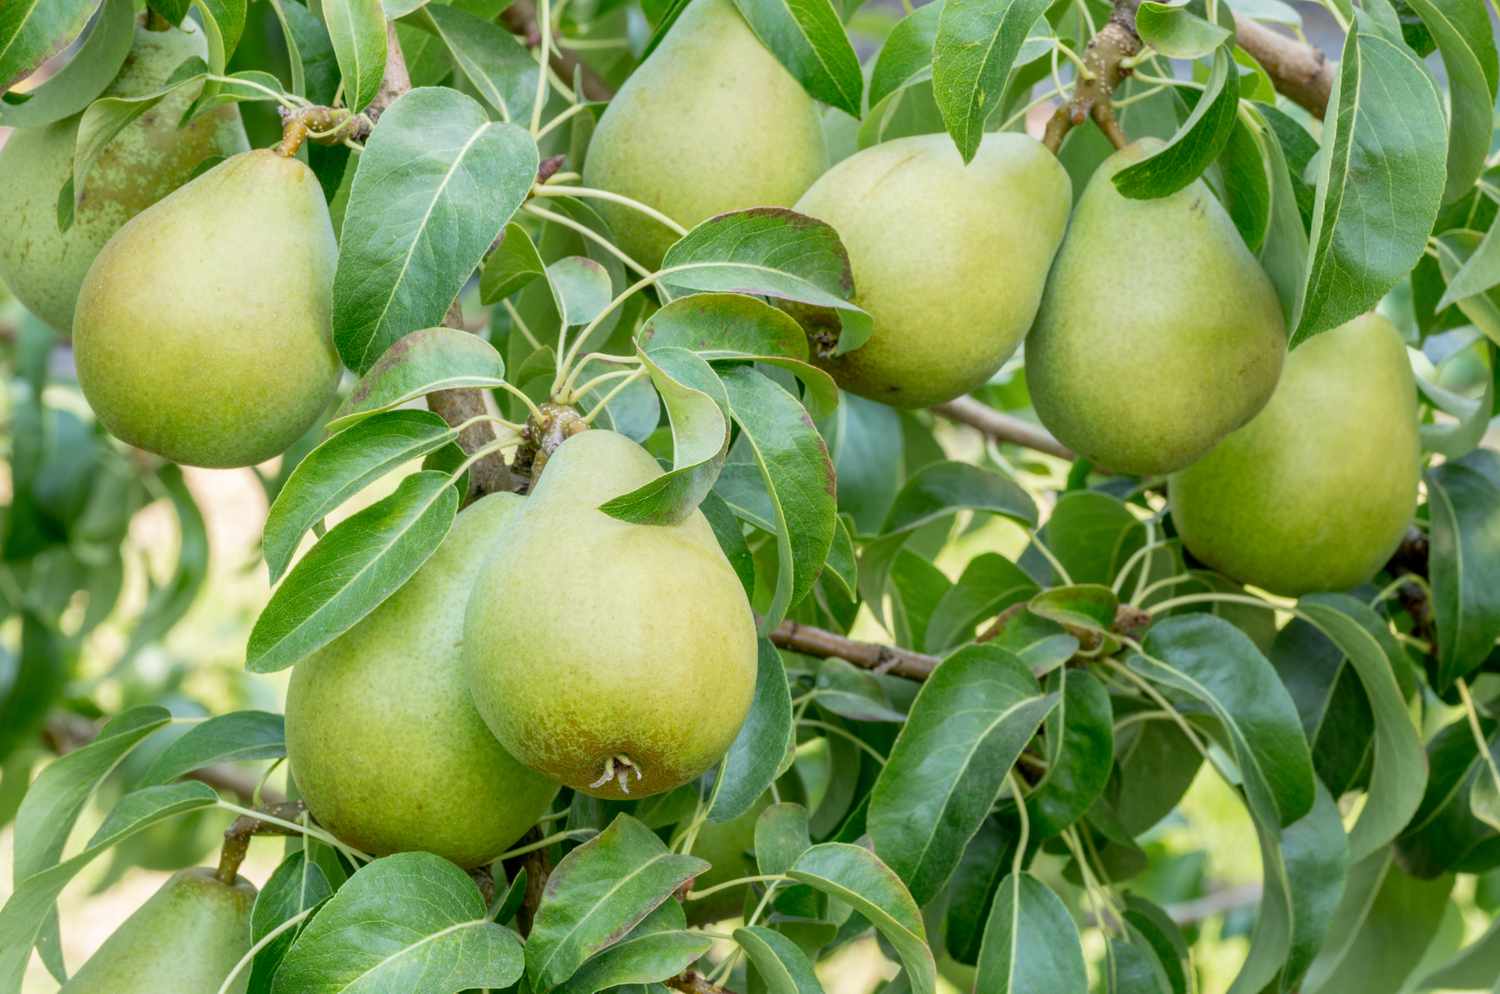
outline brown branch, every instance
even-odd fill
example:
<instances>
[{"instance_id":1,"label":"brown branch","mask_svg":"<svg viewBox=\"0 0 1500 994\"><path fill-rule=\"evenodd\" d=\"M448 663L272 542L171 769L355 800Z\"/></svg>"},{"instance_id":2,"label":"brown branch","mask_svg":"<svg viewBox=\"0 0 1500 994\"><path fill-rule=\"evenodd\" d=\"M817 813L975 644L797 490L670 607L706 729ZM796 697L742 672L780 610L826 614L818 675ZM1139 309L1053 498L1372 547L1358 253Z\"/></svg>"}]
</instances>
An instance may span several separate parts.
<instances>
[{"instance_id":1,"label":"brown branch","mask_svg":"<svg viewBox=\"0 0 1500 994\"><path fill-rule=\"evenodd\" d=\"M1325 114L1335 76L1335 68L1320 50L1250 19L1235 15L1236 39L1238 44L1264 67L1278 91L1319 118Z\"/></svg>"},{"instance_id":2,"label":"brown branch","mask_svg":"<svg viewBox=\"0 0 1500 994\"><path fill-rule=\"evenodd\" d=\"M240 815L224 833L224 841L217 873L218 880L226 884L232 884L248 851L250 839L257 835L295 835L300 833L297 829L249 815ZM294 824L305 814L306 808L302 800L263 806L257 813Z\"/></svg>"},{"instance_id":3,"label":"brown branch","mask_svg":"<svg viewBox=\"0 0 1500 994\"><path fill-rule=\"evenodd\" d=\"M1129 141L1115 118L1111 101L1114 89L1132 71L1121 63L1140 52L1142 42L1135 28L1135 12L1141 0L1115 0L1109 20L1091 39L1083 55L1084 67L1077 79L1070 99L1057 108L1046 127L1043 142L1054 152L1058 152L1066 132L1092 118L1117 149Z\"/></svg>"},{"instance_id":4,"label":"brown branch","mask_svg":"<svg viewBox=\"0 0 1500 994\"><path fill-rule=\"evenodd\" d=\"M778 647L821 658L835 657L878 673L889 673L917 681L926 680L941 660L933 656L883 644L859 641L819 628L787 620L771 632L770 639Z\"/></svg>"},{"instance_id":5,"label":"brown branch","mask_svg":"<svg viewBox=\"0 0 1500 994\"><path fill-rule=\"evenodd\" d=\"M664 982L667 987L683 994L734 994L726 988L710 982L705 976L694 971L689 970Z\"/></svg>"},{"instance_id":6,"label":"brown branch","mask_svg":"<svg viewBox=\"0 0 1500 994\"><path fill-rule=\"evenodd\" d=\"M1004 414L971 397L961 397L930 409L945 419L970 426L1001 442L1008 442L1068 460L1076 458L1075 454L1041 426L1011 415Z\"/></svg>"},{"instance_id":7,"label":"brown branch","mask_svg":"<svg viewBox=\"0 0 1500 994\"><path fill-rule=\"evenodd\" d=\"M549 62L556 73L570 85L577 79L584 97L591 101L605 101L614 95L613 88L593 69L571 52L563 51L550 53ZM540 43L536 7L533 0L515 0L501 15L501 21L512 33L521 37L528 48L536 48Z\"/></svg>"}]
</instances>

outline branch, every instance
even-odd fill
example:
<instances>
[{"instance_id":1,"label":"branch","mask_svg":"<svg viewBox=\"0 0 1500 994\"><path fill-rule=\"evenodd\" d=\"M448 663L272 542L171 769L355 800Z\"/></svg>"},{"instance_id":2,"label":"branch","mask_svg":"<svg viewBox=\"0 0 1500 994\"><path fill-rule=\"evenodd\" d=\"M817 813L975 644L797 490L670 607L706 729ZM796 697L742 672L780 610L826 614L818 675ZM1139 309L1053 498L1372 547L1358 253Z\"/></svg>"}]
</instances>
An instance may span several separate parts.
<instances>
[{"instance_id":1,"label":"branch","mask_svg":"<svg viewBox=\"0 0 1500 994\"><path fill-rule=\"evenodd\" d=\"M932 408L933 412L948 420L970 426L999 441L1012 443L1071 461L1076 455L1041 426L1011 415L1004 414L971 397L961 397Z\"/></svg>"},{"instance_id":2,"label":"branch","mask_svg":"<svg viewBox=\"0 0 1500 994\"><path fill-rule=\"evenodd\" d=\"M218 880L227 885L233 883L248 851L250 839L257 835L294 835L298 832L281 824L242 814L223 833L224 841L217 873ZM262 813L284 822L295 823L306 811L305 804L301 800L262 806Z\"/></svg>"},{"instance_id":3,"label":"branch","mask_svg":"<svg viewBox=\"0 0 1500 994\"><path fill-rule=\"evenodd\" d=\"M1319 118L1325 114L1336 70L1321 50L1278 32L1258 22L1235 15L1236 38L1239 45L1264 67L1278 91Z\"/></svg>"},{"instance_id":4,"label":"branch","mask_svg":"<svg viewBox=\"0 0 1500 994\"><path fill-rule=\"evenodd\" d=\"M781 623L770 635L770 640L778 647L821 658L835 657L878 673L890 673L917 681L926 680L941 660L933 656L882 644L853 640L829 631L788 620Z\"/></svg>"}]
</instances>

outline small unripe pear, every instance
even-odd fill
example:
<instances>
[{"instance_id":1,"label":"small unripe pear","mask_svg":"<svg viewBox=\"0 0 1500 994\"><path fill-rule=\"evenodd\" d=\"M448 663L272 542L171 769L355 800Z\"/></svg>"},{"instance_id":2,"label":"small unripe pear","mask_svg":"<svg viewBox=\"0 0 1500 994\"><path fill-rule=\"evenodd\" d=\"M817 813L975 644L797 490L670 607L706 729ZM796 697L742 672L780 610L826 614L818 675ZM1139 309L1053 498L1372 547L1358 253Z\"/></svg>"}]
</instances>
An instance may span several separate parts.
<instances>
[{"instance_id":1,"label":"small unripe pear","mask_svg":"<svg viewBox=\"0 0 1500 994\"><path fill-rule=\"evenodd\" d=\"M237 154L248 147L238 109L230 104L207 111L179 130L179 118L202 89L191 84L174 91L127 126L104 147L89 172L69 230L61 231L57 219L59 193L72 174L79 115L43 127L17 129L0 151L0 278L29 310L63 333L71 332L75 304L84 275L103 246L126 221L182 185L205 160ZM137 26L133 45L117 77L100 96L138 96L158 89L181 63L192 57L208 58L203 32L189 18L180 29L151 30Z\"/></svg>"},{"instance_id":2,"label":"small unripe pear","mask_svg":"<svg viewBox=\"0 0 1500 994\"><path fill-rule=\"evenodd\" d=\"M641 201L688 228L716 214L756 206L790 206L825 169L827 154L816 104L752 32L729 0L692 0L656 51L633 73L610 102L591 139L584 168L586 184ZM645 266L654 268L677 236L668 228L631 208L605 201L597 201L623 250Z\"/></svg>"},{"instance_id":3,"label":"small unripe pear","mask_svg":"<svg viewBox=\"0 0 1500 994\"><path fill-rule=\"evenodd\" d=\"M119 439L181 463L210 467L250 466L279 454L313 425L332 398L342 369L330 337L330 294L338 250L320 185L307 165L269 150L255 150L226 160L134 218L100 252L84 281L75 318L74 345L80 385L101 422Z\"/></svg>"},{"instance_id":4,"label":"small unripe pear","mask_svg":"<svg viewBox=\"0 0 1500 994\"><path fill-rule=\"evenodd\" d=\"M1205 457L1168 480L1172 518L1187 548L1199 559L1232 578L1283 595L1348 589L1369 580L1395 550L1413 516L1421 467L1416 387L1404 345L1395 325L1378 314L1368 314L1311 338L1292 351L1271 401L1256 418L1224 440Z\"/></svg>"},{"instance_id":5,"label":"small unripe pear","mask_svg":"<svg viewBox=\"0 0 1500 994\"><path fill-rule=\"evenodd\" d=\"M1126 199L1113 184L1113 175L1160 147L1154 139L1125 147L1099 166L1080 198L1025 348L1027 382L1038 417L1065 445L1107 470L1144 475L1171 472L1193 463L1231 431L1249 421L1269 400L1280 372L1285 346L1285 326L1275 289L1224 210L1201 179L1159 200Z\"/></svg>"},{"instance_id":6,"label":"small unripe pear","mask_svg":"<svg viewBox=\"0 0 1500 994\"><path fill-rule=\"evenodd\" d=\"M735 737L751 703L757 671L756 630L746 594L699 510L677 525L651 526L622 522L597 509L601 504L657 479L663 471L645 450L621 434L595 428L567 439L554 451L526 504L494 547L471 595L464 633L464 664L475 705L497 738L518 760L562 783L595 796L621 798L653 794L685 783L717 762Z\"/></svg>"},{"instance_id":7,"label":"small unripe pear","mask_svg":"<svg viewBox=\"0 0 1500 994\"><path fill-rule=\"evenodd\" d=\"M546 812L558 785L521 765L498 743L472 705L461 663L462 627L469 594L499 535L510 527L522 498L509 493L489 495L463 511L437 551L402 588L346 634L295 666L286 698L287 755L297 784L317 820L343 841L379 856L412 849L432 852L468 868L493 861Z\"/></svg>"},{"instance_id":8,"label":"small unripe pear","mask_svg":"<svg viewBox=\"0 0 1500 994\"><path fill-rule=\"evenodd\" d=\"M212 869L199 867L179 871L121 925L62 987L58 994L216 994L226 977L251 946L250 917L256 894L255 888L241 877L231 885L220 882ZM243 970L229 989L231 994L243 994L249 981L249 969Z\"/></svg>"},{"instance_id":9,"label":"small unripe pear","mask_svg":"<svg viewBox=\"0 0 1500 994\"><path fill-rule=\"evenodd\" d=\"M1055 156L1036 140L1018 133L987 133L973 161L965 165L948 135L925 135L897 139L865 149L834 166L805 193L794 209L829 223L838 232L851 260L855 289L854 301L874 318L873 336L860 348L824 363L844 389L898 407L924 407L950 400L983 385L1013 353L1034 320L1050 266L1063 237L1071 204L1070 180Z\"/></svg>"}]
</instances>

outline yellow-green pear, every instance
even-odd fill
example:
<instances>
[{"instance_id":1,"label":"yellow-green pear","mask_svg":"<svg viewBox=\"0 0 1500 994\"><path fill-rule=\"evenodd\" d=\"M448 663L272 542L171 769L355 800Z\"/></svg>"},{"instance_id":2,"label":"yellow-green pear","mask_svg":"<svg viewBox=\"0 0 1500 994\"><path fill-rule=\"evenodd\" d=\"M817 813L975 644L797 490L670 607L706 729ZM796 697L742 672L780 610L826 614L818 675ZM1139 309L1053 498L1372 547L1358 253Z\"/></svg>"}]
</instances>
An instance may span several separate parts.
<instances>
[{"instance_id":1,"label":"yellow-green pear","mask_svg":"<svg viewBox=\"0 0 1500 994\"><path fill-rule=\"evenodd\" d=\"M1370 579L1394 551L1414 515L1421 464L1415 382L1399 332L1385 317L1369 314L1306 341L1289 354L1281 380L1268 406L1247 425L1229 436L1201 460L1170 478L1168 491L1173 520L1187 548L1202 561L1238 581L1289 597L1315 591L1346 590Z\"/></svg>"},{"instance_id":2,"label":"yellow-green pear","mask_svg":"<svg viewBox=\"0 0 1500 994\"><path fill-rule=\"evenodd\" d=\"M319 182L306 164L267 149L242 153L221 163L129 221L100 252L83 283L74 324L74 348L80 385L101 422L119 439L181 463L209 467L246 467L277 455L311 427L332 399L342 368L330 337L330 295L338 249Z\"/></svg>"},{"instance_id":3,"label":"yellow-green pear","mask_svg":"<svg viewBox=\"0 0 1500 994\"><path fill-rule=\"evenodd\" d=\"M1065 445L1108 471L1146 475L1170 472L1191 464L1265 406L1277 382L1285 349L1285 326L1275 290L1222 207L1201 180L1161 199L1131 200L1118 193L1111 177L1161 146L1152 139L1126 146L1099 166L1079 200L1025 348L1027 378L1035 410L1043 422Z\"/></svg>"},{"instance_id":4,"label":"yellow-green pear","mask_svg":"<svg viewBox=\"0 0 1500 994\"><path fill-rule=\"evenodd\" d=\"M221 882L210 868L198 867L177 872L100 946L93 956L63 985L58 994L217 994L225 979L251 946L250 915L257 891L249 882L237 877L232 885ZM243 994L250 978L246 968L229 988L230 994Z\"/></svg>"},{"instance_id":5,"label":"yellow-green pear","mask_svg":"<svg viewBox=\"0 0 1500 994\"><path fill-rule=\"evenodd\" d=\"M966 167L949 136L937 134L901 138L862 150L827 171L801 198L794 209L829 223L839 234L850 256L855 288L854 302L872 315L875 331L863 347L823 363L846 390L898 407L924 407L950 400L985 383L1015 350L1035 318L1049 269L1064 235L1071 203L1071 184L1065 169L1041 143L1021 133L987 133L974 159Z\"/></svg>"},{"instance_id":6,"label":"yellow-green pear","mask_svg":"<svg viewBox=\"0 0 1500 994\"><path fill-rule=\"evenodd\" d=\"M314 816L337 837L367 852L381 855L410 850L431 851L465 868L492 862L546 812L558 785L521 765L498 743L472 705L461 664L463 621L469 594L498 537L514 523L521 497L494 493L463 511L437 551L402 588L346 634L294 667L285 708L288 757L295 780Z\"/></svg>"},{"instance_id":7,"label":"yellow-green pear","mask_svg":"<svg viewBox=\"0 0 1500 994\"><path fill-rule=\"evenodd\" d=\"M757 38L729 0L692 0L668 35L611 100L592 137L583 172L585 184L638 200L689 228L715 214L756 206L791 206L826 167L827 156L820 116L813 100ZM645 266L656 267L677 234L633 208L597 200L622 249Z\"/></svg>"},{"instance_id":8,"label":"yellow-green pear","mask_svg":"<svg viewBox=\"0 0 1500 994\"><path fill-rule=\"evenodd\" d=\"M72 173L80 115L44 127L16 129L0 151L0 278L29 310L66 335L72 327L75 302L86 272L101 248L126 221L186 182L204 160L236 154L249 147L237 108L229 104L206 112L179 130L179 119L202 87L190 84L173 92L122 130L103 148L89 173L70 228L61 232L57 217L59 194ZM137 96L158 89L181 63L192 57L207 58L208 51L202 30L189 19L181 27L154 31L138 25L133 45L117 77L100 96Z\"/></svg>"},{"instance_id":9,"label":"yellow-green pear","mask_svg":"<svg viewBox=\"0 0 1500 994\"><path fill-rule=\"evenodd\" d=\"M756 634L749 601L702 514L696 510L678 525L652 526L622 522L597 509L602 503L656 480L663 471L644 449L621 434L595 428L575 435L557 447L522 509L494 546L469 601L464 634L464 665L475 705L500 742L521 762L570 787L601 797L640 797L676 787L710 768L728 748L748 712L756 678Z\"/></svg>"}]
</instances>

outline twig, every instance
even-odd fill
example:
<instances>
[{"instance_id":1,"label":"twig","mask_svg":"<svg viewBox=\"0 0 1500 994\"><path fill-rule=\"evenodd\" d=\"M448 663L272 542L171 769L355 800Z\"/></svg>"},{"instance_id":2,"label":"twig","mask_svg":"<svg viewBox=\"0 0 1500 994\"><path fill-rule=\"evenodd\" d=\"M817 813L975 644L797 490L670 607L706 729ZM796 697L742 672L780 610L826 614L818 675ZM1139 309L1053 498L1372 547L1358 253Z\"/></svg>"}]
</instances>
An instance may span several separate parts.
<instances>
[{"instance_id":1,"label":"twig","mask_svg":"<svg viewBox=\"0 0 1500 994\"><path fill-rule=\"evenodd\" d=\"M1118 149L1129 142L1114 115L1111 100L1114 89L1131 71L1124 61L1140 52L1142 42L1135 28L1135 14L1140 0L1115 0L1108 22L1089 41L1070 99L1057 108L1046 127L1043 142L1056 153L1069 130L1091 118Z\"/></svg>"},{"instance_id":2,"label":"twig","mask_svg":"<svg viewBox=\"0 0 1500 994\"><path fill-rule=\"evenodd\" d=\"M829 631L788 620L781 623L770 635L771 642L779 647L821 658L835 657L878 673L888 673L918 681L925 680L941 661L937 657L883 644L853 640Z\"/></svg>"},{"instance_id":3,"label":"twig","mask_svg":"<svg viewBox=\"0 0 1500 994\"><path fill-rule=\"evenodd\" d=\"M232 884L247 853L250 839L257 835L292 835L297 833L282 823L241 814L224 833L224 841L217 873L218 880L226 884ZM283 823L294 823L307 811L302 801L295 801L263 806L262 812Z\"/></svg>"},{"instance_id":4,"label":"twig","mask_svg":"<svg viewBox=\"0 0 1500 994\"><path fill-rule=\"evenodd\" d=\"M1257 60L1267 72L1278 91L1320 118L1325 113L1336 71L1321 50L1278 32L1258 22L1236 15L1235 20L1237 43Z\"/></svg>"},{"instance_id":5,"label":"twig","mask_svg":"<svg viewBox=\"0 0 1500 994\"><path fill-rule=\"evenodd\" d=\"M1075 454L1042 427L1017 417L1000 412L971 397L961 397L932 408L933 412L946 419L973 427L998 441L1012 443L1067 460L1076 458Z\"/></svg>"}]
</instances>

